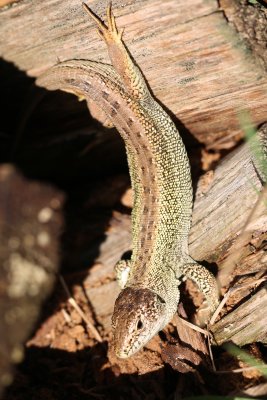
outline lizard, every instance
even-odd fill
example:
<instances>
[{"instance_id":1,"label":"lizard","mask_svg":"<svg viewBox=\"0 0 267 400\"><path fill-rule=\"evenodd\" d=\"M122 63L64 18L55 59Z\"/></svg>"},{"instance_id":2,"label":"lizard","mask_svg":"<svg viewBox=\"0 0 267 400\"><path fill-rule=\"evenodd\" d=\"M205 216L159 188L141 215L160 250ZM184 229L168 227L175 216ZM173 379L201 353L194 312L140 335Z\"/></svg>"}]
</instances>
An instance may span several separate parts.
<instances>
[{"instance_id":1,"label":"lizard","mask_svg":"<svg viewBox=\"0 0 267 400\"><path fill-rule=\"evenodd\" d=\"M98 107L102 108L123 139L125 144L134 199L132 214L132 254L130 260L120 260L115 268L121 291L116 299L112 318L113 334L113 345L116 355L120 358L128 358L145 346L149 340L169 323L177 311L180 294L179 286L183 280L189 278L195 282L206 298L210 312L214 311L218 303L218 289L215 277L203 266L190 257L188 249L188 238L191 222L193 198L190 167L187 153L180 135L174 123L154 97L142 72L134 60L122 39L124 29L118 29L110 2L107 11L107 21L106 25L84 2L83 6L97 26L99 35L105 42L112 65L88 60L72 60L62 62L52 67L37 79L37 84L51 90L60 89L85 98L88 102L93 100Z\"/></svg>"}]
</instances>

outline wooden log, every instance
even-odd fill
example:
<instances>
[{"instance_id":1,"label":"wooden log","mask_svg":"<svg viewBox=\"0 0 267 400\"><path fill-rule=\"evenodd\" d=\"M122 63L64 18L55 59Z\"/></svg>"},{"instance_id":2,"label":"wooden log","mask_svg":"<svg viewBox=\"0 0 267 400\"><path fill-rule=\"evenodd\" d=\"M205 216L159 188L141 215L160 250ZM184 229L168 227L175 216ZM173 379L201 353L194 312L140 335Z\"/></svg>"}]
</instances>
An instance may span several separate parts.
<instances>
[{"instance_id":1,"label":"wooden log","mask_svg":"<svg viewBox=\"0 0 267 400\"><path fill-rule=\"evenodd\" d=\"M253 56L247 52L235 31L230 29L222 11L214 1L192 0L189 7L185 7L183 1L171 0L163 2L156 0L146 0L141 3L130 0L123 5L119 2L114 2L113 6L119 28L125 26L124 39L136 61L144 72L155 95L197 139L211 147L218 148L229 148L243 135L237 115L240 109L248 110L256 126L265 121L267 106L267 80L260 66L254 63ZM48 68L60 61L71 59L91 59L109 62L104 44L100 42L93 23L84 12L80 4L74 0L57 2L37 0L33 2L19 2L2 10L0 20L0 51L4 60L11 62L30 76L37 77ZM89 2L95 12L104 18L107 2Z\"/></svg>"},{"instance_id":2,"label":"wooden log","mask_svg":"<svg viewBox=\"0 0 267 400\"><path fill-rule=\"evenodd\" d=\"M241 232L258 199L258 193L263 189L263 183L255 167L251 157L251 152L248 145L244 144L224 159L218 166L215 171L213 176L208 175L208 182L203 183L205 186L203 194L201 188L203 180L201 180L196 193L196 200L194 204L192 227L190 234L189 242L190 252L192 256L198 260L205 260L211 262L220 262L228 256L230 252L234 251L237 237ZM249 226L248 231L252 233L259 229L266 233L267 227L267 218L263 201L258 211ZM239 243L239 247L246 246L251 239L251 236Z\"/></svg>"},{"instance_id":3,"label":"wooden log","mask_svg":"<svg viewBox=\"0 0 267 400\"><path fill-rule=\"evenodd\" d=\"M228 314L210 328L214 336L215 342L219 345L230 341L240 346L256 342L267 343L267 329L265 316L267 315L267 285L266 285L249 299L232 312Z\"/></svg>"}]
</instances>

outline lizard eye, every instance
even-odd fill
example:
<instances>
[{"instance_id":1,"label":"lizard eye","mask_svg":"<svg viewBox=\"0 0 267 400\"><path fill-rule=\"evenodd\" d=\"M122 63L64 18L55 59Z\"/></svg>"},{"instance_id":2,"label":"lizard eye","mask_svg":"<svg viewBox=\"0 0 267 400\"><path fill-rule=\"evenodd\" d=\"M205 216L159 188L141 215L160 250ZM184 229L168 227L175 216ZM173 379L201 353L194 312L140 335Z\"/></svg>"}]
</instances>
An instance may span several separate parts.
<instances>
[{"instance_id":1,"label":"lizard eye","mask_svg":"<svg viewBox=\"0 0 267 400\"><path fill-rule=\"evenodd\" d=\"M140 320L138 320L137 325L137 329L139 330L143 328L143 322Z\"/></svg>"}]
</instances>

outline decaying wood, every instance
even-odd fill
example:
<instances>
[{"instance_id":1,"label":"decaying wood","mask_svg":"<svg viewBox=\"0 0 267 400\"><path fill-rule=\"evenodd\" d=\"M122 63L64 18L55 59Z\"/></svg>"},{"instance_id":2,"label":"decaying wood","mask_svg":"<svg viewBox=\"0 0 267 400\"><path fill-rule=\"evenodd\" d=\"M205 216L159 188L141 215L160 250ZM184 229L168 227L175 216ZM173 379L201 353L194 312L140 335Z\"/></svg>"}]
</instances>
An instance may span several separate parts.
<instances>
[{"instance_id":1,"label":"decaying wood","mask_svg":"<svg viewBox=\"0 0 267 400\"><path fill-rule=\"evenodd\" d=\"M228 21L239 33L248 46L265 70L267 70L267 52L266 48L267 36L266 26L267 22L267 2L265 1L265 8L260 2L256 2L253 4L247 0L220 0L220 5L224 12Z\"/></svg>"},{"instance_id":2,"label":"decaying wood","mask_svg":"<svg viewBox=\"0 0 267 400\"><path fill-rule=\"evenodd\" d=\"M213 326L211 326L211 332L213 332L215 341L218 345L231 341L240 346L255 342L267 343L267 329L265 316L267 312L267 285L266 285L249 299L238 307L237 309L230 313Z\"/></svg>"},{"instance_id":3,"label":"decaying wood","mask_svg":"<svg viewBox=\"0 0 267 400\"><path fill-rule=\"evenodd\" d=\"M259 65L254 64L253 56L245 47L235 31L230 28L222 10L215 1L193 0L188 7L182 1L172 0L161 2L157 0L148 0L140 2L129 0L123 3L114 1L113 6L119 27L125 27L124 39L135 59L143 71L155 95L181 122L197 139L211 147L229 148L243 135L237 115L241 108L248 110L255 124L260 125L266 117L267 101L267 79ZM95 31L95 27L84 12L80 4L74 0L57 2L37 0L33 2L22 1L2 10L0 17L0 51L4 60L11 62L30 76L37 77L48 68L60 61L71 59L92 59L108 62L107 51ZM104 17L107 1L97 1L88 3L96 13Z\"/></svg>"},{"instance_id":4,"label":"decaying wood","mask_svg":"<svg viewBox=\"0 0 267 400\"><path fill-rule=\"evenodd\" d=\"M210 181L203 194L200 186L197 191L196 196L197 198L194 205L192 227L189 240L190 254L199 261L204 260L211 262L220 262L227 257L228 254L236 250L235 244L236 240L247 220L258 198L258 195L263 186L261 179L252 161L250 149L248 145L244 144L224 159L215 170L213 177L209 178ZM265 233L267 229L267 217L264 203L263 201L257 213L247 229L250 234L249 239L247 236L239 246L242 247L247 246L252 238L255 231L261 231Z\"/></svg>"},{"instance_id":5,"label":"decaying wood","mask_svg":"<svg viewBox=\"0 0 267 400\"><path fill-rule=\"evenodd\" d=\"M29 180L21 175L12 165L2 165L0 169L0 266L0 325L1 329L0 342L0 392L7 385L12 382L12 366L20 362L23 358L23 345L39 316L41 306L53 287L59 264L60 231L62 224L62 217L60 211L62 207L63 195L57 190L49 185Z\"/></svg>"},{"instance_id":6,"label":"decaying wood","mask_svg":"<svg viewBox=\"0 0 267 400\"><path fill-rule=\"evenodd\" d=\"M201 364L209 368L211 367L208 355L209 355L206 338L198 330L188 329L183 320L177 316L174 319L179 341L175 343L168 343L166 347L162 351L162 358L164 362L170 364L172 368L182 373L193 372ZM183 318L187 318L185 312L179 303L178 312Z\"/></svg>"}]
</instances>

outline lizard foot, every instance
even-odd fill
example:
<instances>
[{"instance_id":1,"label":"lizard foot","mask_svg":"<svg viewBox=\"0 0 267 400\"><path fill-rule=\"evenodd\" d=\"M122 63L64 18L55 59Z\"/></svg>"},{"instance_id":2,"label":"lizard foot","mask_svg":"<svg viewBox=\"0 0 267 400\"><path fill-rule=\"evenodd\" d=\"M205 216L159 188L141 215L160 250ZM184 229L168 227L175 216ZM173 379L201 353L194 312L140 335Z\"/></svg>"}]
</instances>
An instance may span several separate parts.
<instances>
[{"instance_id":1,"label":"lizard foot","mask_svg":"<svg viewBox=\"0 0 267 400\"><path fill-rule=\"evenodd\" d=\"M112 9L111 2L110 2L107 8L107 25L95 14L93 12L88 6L87 4L83 3L83 6L90 16L96 23L98 27L98 32L101 38L109 45L113 43L117 44L122 42L123 28L119 30L118 30L115 19Z\"/></svg>"},{"instance_id":2,"label":"lizard foot","mask_svg":"<svg viewBox=\"0 0 267 400\"><path fill-rule=\"evenodd\" d=\"M121 289L123 289L126 285L128 278L131 266L131 261L129 260L119 260L121 261L117 262L114 268L116 276L116 278Z\"/></svg>"}]
</instances>

